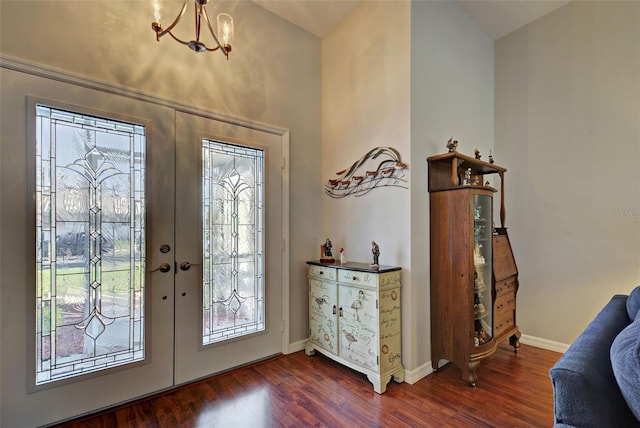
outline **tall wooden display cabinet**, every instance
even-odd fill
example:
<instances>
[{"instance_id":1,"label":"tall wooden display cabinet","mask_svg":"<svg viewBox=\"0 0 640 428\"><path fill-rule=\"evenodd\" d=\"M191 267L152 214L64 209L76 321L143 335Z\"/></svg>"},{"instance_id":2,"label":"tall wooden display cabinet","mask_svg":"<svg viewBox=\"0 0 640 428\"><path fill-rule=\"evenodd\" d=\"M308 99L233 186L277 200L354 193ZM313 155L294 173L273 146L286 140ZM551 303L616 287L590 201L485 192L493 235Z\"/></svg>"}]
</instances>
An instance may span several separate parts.
<instances>
[{"instance_id":1,"label":"tall wooden display cabinet","mask_svg":"<svg viewBox=\"0 0 640 428\"><path fill-rule=\"evenodd\" d=\"M508 339L516 352L519 347L520 332L516 324L516 295L518 287L517 269L505 226L504 191L504 174L507 169L455 152L428 158L430 203L430 238L431 344L433 369L437 371L442 360L452 361L461 371L463 379L473 386L477 380L477 368L481 360L491 355L501 341ZM494 228L493 198L497 190L490 185L485 176L496 173L500 178L500 212L501 228Z\"/></svg>"}]
</instances>

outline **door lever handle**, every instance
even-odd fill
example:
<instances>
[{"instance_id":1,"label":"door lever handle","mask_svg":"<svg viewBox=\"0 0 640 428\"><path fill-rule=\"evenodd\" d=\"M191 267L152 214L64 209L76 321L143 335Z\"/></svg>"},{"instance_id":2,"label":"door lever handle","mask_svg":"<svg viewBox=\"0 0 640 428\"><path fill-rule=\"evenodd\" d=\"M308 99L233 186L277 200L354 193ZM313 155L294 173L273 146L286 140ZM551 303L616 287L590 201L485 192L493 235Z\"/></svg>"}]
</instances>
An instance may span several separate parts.
<instances>
[{"instance_id":1,"label":"door lever handle","mask_svg":"<svg viewBox=\"0 0 640 428\"><path fill-rule=\"evenodd\" d=\"M192 266L201 266L201 264L193 264L187 261L183 261L180 265L180 269L183 271L188 271L191 267Z\"/></svg>"},{"instance_id":2,"label":"door lever handle","mask_svg":"<svg viewBox=\"0 0 640 428\"><path fill-rule=\"evenodd\" d=\"M148 272L150 272L150 273L158 271L165 273L170 271L171 269L171 265L168 263L162 263L159 267Z\"/></svg>"}]
</instances>

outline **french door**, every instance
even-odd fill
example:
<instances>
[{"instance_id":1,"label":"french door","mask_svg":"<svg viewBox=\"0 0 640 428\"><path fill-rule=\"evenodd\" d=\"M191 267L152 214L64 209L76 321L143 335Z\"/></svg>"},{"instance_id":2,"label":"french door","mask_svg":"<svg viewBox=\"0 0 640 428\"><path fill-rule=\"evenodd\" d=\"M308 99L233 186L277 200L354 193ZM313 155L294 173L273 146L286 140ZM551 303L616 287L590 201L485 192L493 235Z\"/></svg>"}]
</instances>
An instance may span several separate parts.
<instances>
[{"instance_id":1,"label":"french door","mask_svg":"<svg viewBox=\"0 0 640 428\"><path fill-rule=\"evenodd\" d=\"M176 290L175 380L178 384L282 352L283 323L282 298L283 211L282 176L283 154L280 136L254 129L177 111L176 120L176 252L177 257Z\"/></svg>"},{"instance_id":2,"label":"french door","mask_svg":"<svg viewBox=\"0 0 640 428\"><path fill-rule=\"evenodd\" d=\"M16 71L2 70L1 123L24 124L10 128L3 125L1 178L3 183L2 202L0 325L2 331L1 426L39 426L147 395L283 351L283 218L283 160L285 153L282 134L223 120L196 111L180 112L173 107L94 88L38 77Z\"/></svg>"}]
</instances>

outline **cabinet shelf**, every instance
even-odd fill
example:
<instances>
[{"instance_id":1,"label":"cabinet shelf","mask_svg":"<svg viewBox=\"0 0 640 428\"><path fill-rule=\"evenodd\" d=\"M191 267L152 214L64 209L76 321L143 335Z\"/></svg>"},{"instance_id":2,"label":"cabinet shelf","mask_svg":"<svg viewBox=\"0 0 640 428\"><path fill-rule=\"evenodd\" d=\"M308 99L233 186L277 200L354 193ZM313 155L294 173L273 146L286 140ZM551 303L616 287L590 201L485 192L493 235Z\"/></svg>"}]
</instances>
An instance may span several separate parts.
<instances>
[{"instance_id":1,"label":"cabinet shelf","mask_svg":"<svg viewBox=\"0 0 640 428\"><path fill-rule=\"evenodd\" d=\"M487 176L495 174L500 177L500 193L501 197L500 212L500 223L501 227L505 227L506 214L504 203L504 173L508 170L495 164L486 162L455 151L427 158L428 166L428 192L447 191L461 189L469 189L494 193L498 192L494 187L485 185ZM470 170L472 179L471 182L478 184L464 185L463 180L464 175L467 170Z\"/></svg>"},{"instance_id":2,"label":"cabinet shelf","mask_svg":"<svg viewBox=\"0 0 640 428\"><path fill-rule=\"evenodd\" d=\"M433 156L428 158L429 166L429 191L449 190L462 187L483 190L495 191L493 187L485 185L485 181L483 179L485 175L496 174L502 175L507 171L505 168L456 152L450 152L444 154ZM479 179L479 184L475 184L463 185L463 178L464 174L467 170L471 170L471 176Z\"/></svg>"}]
</instances>

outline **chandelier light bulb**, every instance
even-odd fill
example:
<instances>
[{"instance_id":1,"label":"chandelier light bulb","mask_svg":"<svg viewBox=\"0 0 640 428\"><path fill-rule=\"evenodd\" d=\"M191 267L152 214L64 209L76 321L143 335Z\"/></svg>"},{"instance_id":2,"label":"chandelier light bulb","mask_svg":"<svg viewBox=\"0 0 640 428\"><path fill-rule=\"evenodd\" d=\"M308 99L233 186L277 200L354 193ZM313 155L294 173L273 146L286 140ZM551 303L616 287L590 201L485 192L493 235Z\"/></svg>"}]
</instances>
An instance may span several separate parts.
<instances>
[{"instance_id":1,"label":"chandelier light bulb","mask_svg":"<svg viewBox=\"0 0 640 428\"><path fill-rule=\"evenodd\" d=\"M150 2L153 18L153 22L157 23L160 25L162 24L163 10L162 4L161 4L160 0L151 0Z\"/></svg>"},{"instance_id":2,"label":"chandelier light bulb","mask_svg":"<svg viewBox=\"0 0 640 428\"><path fill-rule=\"evenodd\" d=\"M217 23L219 39L220 43L225 50L230 51L232 46L234 42L234 29L233 18L229 15L225 13L220 13L217 17Z\"/></svg>"}]
</instances>

